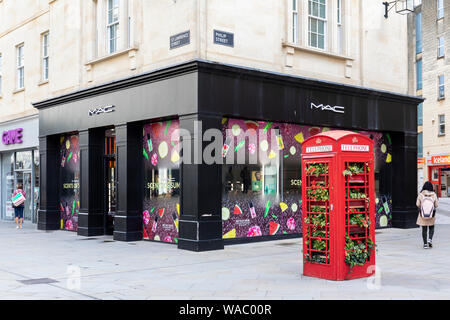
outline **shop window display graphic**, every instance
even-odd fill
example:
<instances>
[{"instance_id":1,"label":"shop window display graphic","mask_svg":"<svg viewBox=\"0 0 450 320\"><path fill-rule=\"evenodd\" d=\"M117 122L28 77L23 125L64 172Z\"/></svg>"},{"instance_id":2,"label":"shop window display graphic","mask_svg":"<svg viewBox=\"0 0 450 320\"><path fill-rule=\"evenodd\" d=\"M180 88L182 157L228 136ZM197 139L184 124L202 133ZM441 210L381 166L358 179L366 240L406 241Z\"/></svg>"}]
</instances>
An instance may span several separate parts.
<instances>
[{"instance_id":1,"label":"shop window display graphic","mask_svg":"<svg viewBox=\"0 0 450 320\"><path fill-rule=\"evenodd\" d=\"M231 118L223 118L222 123L224 146L222 155L226 157L231 153L235 153L236 159L239 152L245 152L245 164L240 163L224 161L222 179L222 206L223 238L228 239L278 235L302 234L302 199L301 188L302 182L301 165L302 145L305 140L313 136L333 129L328 127L308 126L293 124ZM367 131L357 131L361 134L373 140L373 148L375 155L375 171L379 172L391 166L392 162L392 145L390 135L386 133ZM392 218L392 205L391 196L381 191L375 197L376 215L374 226L379 227L390 227ZM258 134L256 140L252 138L252 130ZM249 160L254 155L257 159L256 163ZM278 132L278 136L271 136Z\"/></svg>"},{"instance_id":2,"label":"shop window display graphic","mask_svg":"<svg viewBox=\"0 0 450 320\"><path fill-rule=\"evenodd\" d=\"M375 269L375 239L374 235L375 203L373 141L362 135L347 131L336 130L317 135L306 140L303 145L302 167L305 179L302 188L303 200L303 271L305 275L332 280L342 280L371 276Z\"/></svg>"},{"instance_id":3,"label":"shop window display graphic","mask_svg":"<svg viewBox=\"0 0 450 320\"><path fill-rule=\"evenodd\" d=\"M80 154L79 149L79 135L63 135L60 139L60 197L61 229L72 231L78 231L78 215L80 207L79 181L80 173L80 165L79 158Z\"/></svg>"},{"instance_id":4,"label":"shop window display graphic","mask_svg":"<svg viewBox=\"0 0 450 320\"><path fill-rule=\"evenodd\" d=\"M144 239L172 243L178 243L178 234L180 211L180 152L181 148L178 130L179 126L179 120L167 120L169 121L157 122L144 125L143 132L143 149L142 149L144 165L144 199L143 206L144 210L142 215L143 219L143 235Z\"/></svg>"}]
</instances>

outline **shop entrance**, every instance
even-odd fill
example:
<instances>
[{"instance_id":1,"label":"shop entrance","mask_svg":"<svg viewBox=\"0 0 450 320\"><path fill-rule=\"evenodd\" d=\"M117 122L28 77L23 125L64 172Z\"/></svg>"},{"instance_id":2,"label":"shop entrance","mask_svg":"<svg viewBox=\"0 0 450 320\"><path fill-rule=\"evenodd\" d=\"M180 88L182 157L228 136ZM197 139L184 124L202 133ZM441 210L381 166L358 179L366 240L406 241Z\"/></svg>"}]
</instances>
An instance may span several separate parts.
<instances>
[{"instance_id":1,"label":"shop entrance","mask_svg":"<svg viewBox=\"0 0 450 320\"><path fill-rule=\"evenodd\" d=\"M442 168L440 174L440 183L441 187L440 194L441 192L440 197L450 197L450 167L445 167L447 168Z\"/></svg>"},{"instance_id":2,"label":"shop entrance","mask_svg":"<svg viewBox=\"0 0 450 320\"><path fill-rule=\"evenodd\" d=\"M430 180L433 185L433 189L439 198L444 197L450 197L450 166L447 165L443 166L429 166L429 174Z\"/></svg>"},{"instance_id":3,"label":"shop entrance","mask_svg":"<svg viewBox=\"0 0 450 320\"><path fill-rule=\"evenodd\" d=\"M23 187L23 191L25 192L26 196L25 206L23 214L24 214L24 220L30 221L34 222L36 221L33 221L32 196L32 172L30 171L16 171L15 174L15 186L18 186L20 183Z\"/></svg>"},{"instance_id":4,"label":"shop entrance","mask_svg":"<svg viewBox=\"0 0 450 320\"><path fill-rule=\"evenodd\" d=\"M104 231L106 235L113 235L114 229L114 218L116 211L116 183L117 179L116 172L116 157L115 134L115 128L105 130L105 147L104 152L103 159L104 195L104 201L103 205L105 217L104 218Z\"/></svg>"}]
</instances>

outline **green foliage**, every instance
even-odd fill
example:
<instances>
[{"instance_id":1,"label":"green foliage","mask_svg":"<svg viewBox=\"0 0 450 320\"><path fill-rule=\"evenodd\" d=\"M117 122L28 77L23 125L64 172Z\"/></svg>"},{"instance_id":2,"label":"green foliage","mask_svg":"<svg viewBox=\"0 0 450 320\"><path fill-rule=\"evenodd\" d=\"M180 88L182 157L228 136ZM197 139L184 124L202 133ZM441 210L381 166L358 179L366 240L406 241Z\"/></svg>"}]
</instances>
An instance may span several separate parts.
<instances>
[{"instance_id":1,"label":"green foliage","mask_svg":"<svg viewBox=\"0 0 450 320\"><path fill-rule=\"evenodd\" d=\"M320 214L318 215L311 215L311 223L315 226L323 228L324 227L327 225L326 218L326 216L324 215L320 215Z\"/></svg>"},{"instance_id":2,"label":"green foliage","mask_svg":"<svg viewBox=\"0 0 450 320\"><path fill-rule=\"evenodd\" d=\"M313 175L317 177L321 174L329 173L328 172L328 165L327 165L324 163L310 163L307 168L306 170L306 174L309 175Z\"/></svg>"},{"instance_id":3,"label":"green foliage","mask_svg":"<svg viewBox=\"0 0 450 320\"><path fill-rule=\"evenodd\" d=\"M365 163L361 162L350 162L347 169L344 170L343 173L344 176L351 176L354 174L359 174L364 173L364 171ZM369 168L367 165L367 172L369 172Z\"/></svg>"},{"instance_id":4,"label":"green foliage","mask_svg":"<svg viewBox=\"0 0 450 320\"><path fill-rule=\"evenodd\" d=\"M328 261L326 260L329 259L329 255L328 254L324 256L325 255L319 255L315 254L311 256L308 254L306 254L305 257L306 260L312 262L324 264Z\"/></svg>"},{"instance_id":5,"label":"green foliage","mask_svg":"<svg viewBox=\"0 0 450 320\"><path fill-rule=\"evenodd\" d=\"M326 212L326 211L325 207L317 206L312 206L311 208L311 212L324 212L322 213Z\"/></svg>"},{"instance_id":6,"label":"green foliage","mask_svg":"<svg viewBox=\"0 0 450 320\"><path fill-rule=\"evenodd\" d=\"M326 244L325 240L317 239L312 239L311 242L312 247L314 250L318 250L322 251L326 249Z\"/></svg>"},{"instance_id":7,"label":"green foliage","mask_svg":"<svg viewBox=\"0 0 450 320\"><path fill-rule=\"evenodd\" d=\"M363 192L358 191L360 190L354 189L347 189L347 198L350 199L366 199L366 194Z\"/></svg>"},{"instance_id":8,"label":"green foliage","mask_svg":"<svg viewBox=\"0 0 450 320\"><path fill-rule=\"evenodd\" d=\"M361 266L365 264L370 257L371 251L375 246L370 239L358 240L352 240L347 234L346 238L345 251L345 263L352 268L356 265Z\"/></svg>"},{"instance_id":9,"label":"green foliage","mask_svg":"<svg viewBox=\"0 0 450 320\"><path fill-rule=\"evenodd\" d=\"M328 201L329 199L329 193L328 188L321 187L317 187L315 188L308 188L307 191L307 195L310 200L321 201Z\"/></svg>"},{"instance_id":10,"label":"green foliage","mask_svg":"<svg viewBox=\"0 0 450 320\"><path fill-rule=\"evenodd\" d=\"M362 214L353 214L355 215L351 215L349 219L349 224L352 225L357 225L364 228L368 228L370 225L370 219L365 219Z\"/></svg>"}]
</instances>

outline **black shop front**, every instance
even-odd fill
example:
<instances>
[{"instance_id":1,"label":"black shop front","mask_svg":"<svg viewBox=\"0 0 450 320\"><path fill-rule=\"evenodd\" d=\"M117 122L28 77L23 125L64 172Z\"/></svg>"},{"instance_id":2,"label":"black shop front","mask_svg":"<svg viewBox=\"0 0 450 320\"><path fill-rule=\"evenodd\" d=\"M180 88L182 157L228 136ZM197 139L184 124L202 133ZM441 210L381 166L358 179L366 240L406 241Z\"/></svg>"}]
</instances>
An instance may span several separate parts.
<instances>
[{"instance_id":1,"label":"black shop front","mask_svg":"<svg viewBox=\"0 0 450 320\"><path fill-rule=\"evenodd\" d=\"M145 239L175 244L181 249L196 251L222 249L227 244L278 239L301 236L301 145L304 140L320 132L337 129L353 130L369 137L374 141L375 157L376 227L415 228L416 211L415 204L417 185L417 106L422 100L410 96L240 67L195 60L78 91L33 104L39 111L41 199L38 214L38 230L68 230L87 237L109 234L117 241L135 241ZM212 143L220 140L220 151L211 147ZM204 153L212 155L213 160L203 158Z\"/></svg>"}]
</instances>

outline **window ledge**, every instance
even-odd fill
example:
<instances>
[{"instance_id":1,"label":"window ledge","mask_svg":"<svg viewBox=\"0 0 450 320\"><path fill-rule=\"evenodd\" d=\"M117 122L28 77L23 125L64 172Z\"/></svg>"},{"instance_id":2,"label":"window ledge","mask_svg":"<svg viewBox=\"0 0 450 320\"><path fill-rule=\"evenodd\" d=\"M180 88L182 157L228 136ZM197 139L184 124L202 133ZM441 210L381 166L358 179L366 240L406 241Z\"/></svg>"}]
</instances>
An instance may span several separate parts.
<instances>
[{"instance_id":1,"label":"window ledge","mask_svg":"<svg viewBox=\"0 0 450 320\"><path fill-rule=\"evenodd\" d=\"M41 80L38 84L38 86L41 86L49 83L49 80Z\"/></svg>"},{"instance_id":2,"label":"window ledge","mask_svg":"<svg viewBox=\"0 0 450 320\"><path fill-rule=\"evenodd\" d=\"M282 42L282 46L292 48L296 50L308 52L317 54L342 60L351 60L351 61L355 60L355 59L349 56L347 56L317 49L315 49L311 47L307 47L300 45L288 42Z\"/></svg>"},{"instance_id":3,"label":"window ledge","mask_svg":"<svg viewBox=\"0 0 450 320\"><path fill-rule=\"evenodd\" d=\"M19 88L21 89L16 89L11 93L15 94L25 91L25 88Z\"/></svg>"},{"instance_id":4,"label":"window ledge","mask_svg":"<svg viewBox=\"0 0 450 320\"><path fill-rule=\"evenodd\" d=\"M139 48L135 46L110 54L109 54L105 56L91 60L85 63L85 66L95 65L96 64L107 60L112 59L119 56L124 55L128 53L137 51L138 49Z\"/></svg>"},{"instance_id":5,"label":"window ledge","mask_svg":"<svg viewBox=\"0 0 450 320\"><path fill-rule=\"evenodd\" d=\"M445 132L444 134L438 134L438 137L442 137L445 136Z\"/></svg>"}]
</instances>

